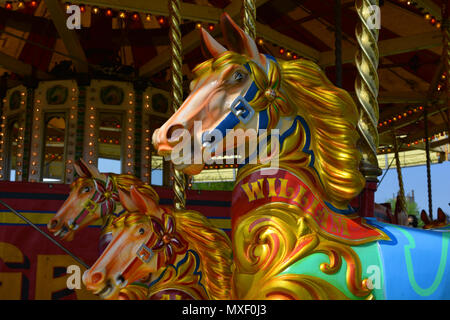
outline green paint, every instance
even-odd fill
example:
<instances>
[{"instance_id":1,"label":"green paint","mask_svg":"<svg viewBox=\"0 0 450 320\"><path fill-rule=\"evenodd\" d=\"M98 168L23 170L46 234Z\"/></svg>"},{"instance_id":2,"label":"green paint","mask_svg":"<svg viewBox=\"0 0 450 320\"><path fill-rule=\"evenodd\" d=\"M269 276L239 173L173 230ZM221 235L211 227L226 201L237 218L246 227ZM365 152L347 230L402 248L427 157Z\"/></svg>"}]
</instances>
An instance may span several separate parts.
<instances>
[{"instance_id":1,"label":"green paint","mask_svg":"<svg viewBox=\"0 0 450 320\"><path fill-rule=\"evenodd\" d=\"M408 240L409 244L404 247L405 257L409 281L414 291L418 294L422 296L428 296L434 293L441 283L444 273L447 260L448 246L449 238L446 233L442 233L442 237L441 256L438 271L434 280L430 287L425 289L419 286L415 279L414 272L414 268L412 263L411 254L411 249L414 249L416 247L414 238L410 233L402 228L393 225L396 229L400 231Z\"/></svg>"},{"instance_id":2,"label":"green paint","mask_svg":"<svg viewBox=\"0 0 450 320\"><path fill-rule=\"evenodd\" d=\"M352 299L360 300L365 298L357 297L350 292L346 284L346 274L347 264L345 260L343 259L341 268L334 274L329 275L324 273L320 270L320 265L323 263L329 263L329 259L327 255L322 253L315 253L300 260L295 263L282 272L282 274L303 274L318 277L330 283L344 293L348 297ZM377 242L372 242L367 244L353 247L352 248L358 255L362 264L362 279L369 278L374 272L368 267L375 266L380 271L379 280L380 285L373 289L373 294L376 300L381 300L386 298L383 289L383 270Z\"/></svg>"}]
</instances>

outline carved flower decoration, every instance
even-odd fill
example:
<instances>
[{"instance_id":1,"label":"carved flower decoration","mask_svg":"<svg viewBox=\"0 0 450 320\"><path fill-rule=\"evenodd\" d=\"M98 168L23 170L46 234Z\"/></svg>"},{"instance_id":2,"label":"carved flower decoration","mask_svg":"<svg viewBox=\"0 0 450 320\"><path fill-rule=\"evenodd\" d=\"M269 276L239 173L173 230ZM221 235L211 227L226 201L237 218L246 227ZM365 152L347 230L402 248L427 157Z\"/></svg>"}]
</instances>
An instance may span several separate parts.
<instances>
[{"instance_id":1,"label":"carved flower decoration","mask_svg":"<svg viewBox=\"0 0 450 320\"><path fill-rule=\"evenodd\" d=\"M109 176L105 182L95 179L93 179L96 190L98 193L93 201L101 205L101 212L102 216L112 213L115 209L116 202L120 201L119 194L117 190L115 189L113 180Z\"/></svg>"},{"instance_id":2,"label":"carved flower decoration","mask_svg":"<svg viewBox=\"0 0 450 320\"><path fill-rule=\"evenodd\" d=\"M163 222L156 218L152 217L151 219L153 230L158 238L151 250L158 251L158 258L159 263L173 264L177 255L186 252L187 246L184 240L175 230L175 223L173 217L169 214L163 214Z\"/></svg>"}]
</instances>

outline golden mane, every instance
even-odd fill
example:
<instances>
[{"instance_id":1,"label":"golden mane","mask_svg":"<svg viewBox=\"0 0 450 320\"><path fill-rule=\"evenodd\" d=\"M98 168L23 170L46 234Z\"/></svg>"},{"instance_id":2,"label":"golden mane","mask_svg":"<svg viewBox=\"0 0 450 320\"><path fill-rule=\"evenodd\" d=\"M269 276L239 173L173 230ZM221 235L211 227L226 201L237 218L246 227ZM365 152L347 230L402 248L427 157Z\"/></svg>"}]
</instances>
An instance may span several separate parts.
<instances>
[{"instance_id":1,"label":"golden mane","mask_svg":"<svg viewBox=\"0 0 450 320\"><path fill-rule=\"evenodd\" d=\"M200 213L193 211L173 211L176 222L177 230L182 236L192 247L199 254L204 274L204 285L211 299L218 300L229 300L231 296L231 281L232 273L231 269L232 259L232 254L231 243L227 235L221 230L212 226L208 219Z\"/></svg>"},{"instance_id":2,"label":"golden mane","mask_svg":"<svg viewBox=\"0 0 450 320\"><path fill-rule=\"evenodd\" d=\"M357 142L359 138L359 134L356 129L359 113L355 103L351 97L345 90L335 87L328 79L318 65L311 61L301 59L288 61L278 61L281 68L281 88L285 91L290 103L296 107L297 113L305 119L309 127L311 135L311 149L314 153L315 159L314 164L325 192L330 201L337 206L343 207L360 193L365 183L364 178L359 170L361 155L357 147ZM280 161L282 161L283 154L280 154Z\"/></svg>"}]
</instances>

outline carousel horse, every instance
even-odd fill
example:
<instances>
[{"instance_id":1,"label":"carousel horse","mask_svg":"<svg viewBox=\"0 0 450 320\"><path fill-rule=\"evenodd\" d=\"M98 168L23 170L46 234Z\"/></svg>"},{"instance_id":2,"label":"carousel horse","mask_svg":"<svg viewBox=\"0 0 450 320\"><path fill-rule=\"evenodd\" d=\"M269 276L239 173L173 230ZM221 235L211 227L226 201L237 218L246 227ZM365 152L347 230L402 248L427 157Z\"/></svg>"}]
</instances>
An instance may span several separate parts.
<instances>
[{"instance_id":1,"label":"carousel horse","mask_svg":"<svg viewBox=\"0 0 450 320\"><path fill-rule=\"evenodd\" d=\"M450 299L450 266L449 243L450 233L422 230L379 222L374 219L359 217L349 205L351 199L359 195L366 182L359 170L361 156L357 144L359 137L356 127L360 114L349 93L331 84L317 63L304 59L281 60L259 52L255 42L225 14L221 17L221 28L228 50L204 30L201 30L204 46L212 57L195 68L190 94L179 108L153 135L153 144L160 155L166 156L174 163L175 168L191 175L200 173L206 162L231 150L246 150L233 190L231 214L233 259L232 299ZM192 143L203 155L200 160L188 152L192 148L183 148L185 141ZM276 143L251 145L252 139L270 140L269 134ZM256 137L244 134L251 130L258 132ZM267 151L266 156L257 157L258 150ZM199 120L202 127L194 124Z\"/></svg>"},{"instance_id":2,"label":"carousel horse","mask_svg":"<svg viewBox=\"0 0 450 320\"><path fill-rule=\"evenodd\" d=\"M421 211L421 219L424 223L423 229L442 229L442 228L450 230L450 226L447 219L447 215L445 214L441 208L438 208L438 212L437 210L438 216L436 220L434 220L430 219L424 210Z\"/></svg>"},{"instance_id":3,"label":"carousel horse","mask_svg":"<svg viewBox=\"0 0 450 320\"><path fill-rule=\"evenodd\" d=\"M193 300L216 299L229 299L231 279L231 244L227 236L223 231L212 226L206 217L195 211L177 210L163 206L158 206L158 197L150 197L132 186L129 194L119 189L121 201L127 210L126 213L114 219L109 226L112 232L112 240L92 267L84 273L83 278L86 288L105 299L121 299L121 290L127 290L127 284L138 280L150 274L147 299L182 299Z\"/></svg>"},{"instance_id":4,"label":"carousel horse","mask_svg":"<svg viewBox=\"0 0 450 320\"><path fill-rule=\"evenodd\" d=\"M158 196L152 188L144 184L141 180L130 175L126 175L109 173L100 173L96 167L85 163L81 158L74 166L79 177L71 184L69 196L55 215L49 222L47 226L49 231L62 240L71 241L79 231L99 220L102 220L102 230L98 245L99 252L102 252L111 239L111 233L106 230L112 219L119 217L126 212L119 199L119 189L128 193L132 184L149 196L157 198ZM122 297L130 299L141 299L146 297L147 293L140 284L135 285L131 285L122 293Z\"/></svg>"}]
</instances>

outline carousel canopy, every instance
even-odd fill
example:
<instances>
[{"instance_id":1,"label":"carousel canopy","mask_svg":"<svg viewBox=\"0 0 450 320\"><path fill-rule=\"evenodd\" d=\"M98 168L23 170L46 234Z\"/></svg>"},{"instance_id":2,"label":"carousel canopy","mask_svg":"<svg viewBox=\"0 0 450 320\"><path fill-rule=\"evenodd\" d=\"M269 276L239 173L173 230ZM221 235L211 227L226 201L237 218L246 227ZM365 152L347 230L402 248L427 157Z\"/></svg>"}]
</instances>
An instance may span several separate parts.
<instances>
[{"instance_id":1,"label":"carousel canopy","mask_svg":"<svg viewBox=\"0 0 450 320\"><path fill-rule=\"evenodd\" d=\"M114 1L108 0L60 2L56 0L34 1L0 1L0 74L3 74L1 85L3 92L9 88L35 80L101 78L128 81L143 80L164 90L170 90L169 14L168 1L129 0ZM410 1L390 0L380 2L381 24L378 42L380 58L378 70L380 88L378 98L380 112L378 130L380 135L378 157L381 169L387 167L394 150L394 136L401 152L400 160L403 166L425 164L425 136L424 113L426 108L432 162L448 160L448 140L449 116L445 84L448 75L443 58L442 6L446 0L420 0ZM325 71L330 80L340 85L354 96L357 71L354 61L358 44L354 33L358 18L354 1L344 0L339 2L342 24L336 23L336 0L258 0L256 16L257 43L261 52L285 59L307 58L316 61ZM222 12L228 12L237 22L241 21L242 0L191 0L181 2L184 87L187 94L192 67L204 60L198 28L203 27L221 41L218 23ZM65 13L71 4L80 6L81 24L79 29L68 30L66 22L71 13ZM342 35L342 41L336 45L336 34ZM336 48L341 54L341 59L335 59Z\"/></svg>"}]
</instances>

